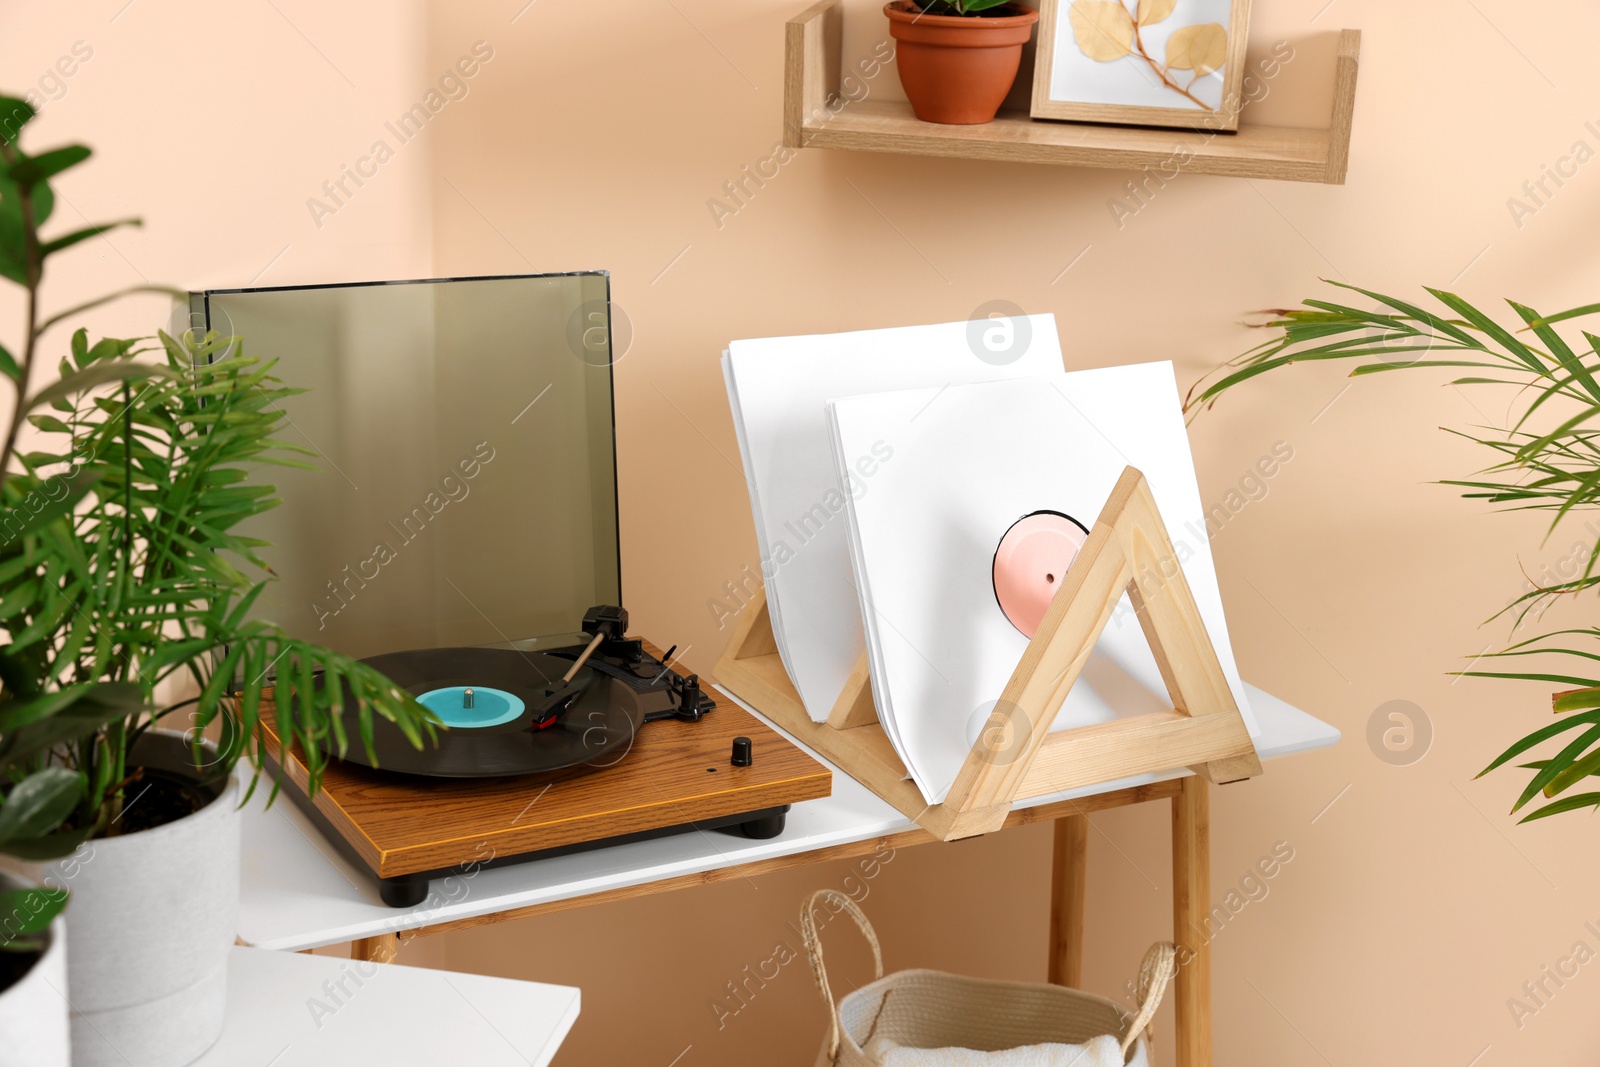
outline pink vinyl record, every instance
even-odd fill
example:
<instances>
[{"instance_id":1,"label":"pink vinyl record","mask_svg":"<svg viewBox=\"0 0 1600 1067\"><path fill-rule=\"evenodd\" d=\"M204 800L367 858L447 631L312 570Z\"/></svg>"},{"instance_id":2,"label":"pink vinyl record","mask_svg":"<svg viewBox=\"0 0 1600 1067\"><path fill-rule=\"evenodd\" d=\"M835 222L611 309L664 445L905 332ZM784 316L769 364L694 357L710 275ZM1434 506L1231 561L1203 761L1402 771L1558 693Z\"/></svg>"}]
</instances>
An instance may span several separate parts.
<instances>
[{"instance_id":1,"label":"pink vinyl record","mask_svg":"<svg viewBox=\"0 0 1600 1067\"><path fill-rule=\"evenodd\" d=\"M1039 511L1026 516L1014 523L1002 538L996 551L993 564L993 584L997 602L1008 620L1026 637L1032 638L1075 557L1087 537L1086 528L1068 516L1054 511Z\"/></svg>"}]
</instances>

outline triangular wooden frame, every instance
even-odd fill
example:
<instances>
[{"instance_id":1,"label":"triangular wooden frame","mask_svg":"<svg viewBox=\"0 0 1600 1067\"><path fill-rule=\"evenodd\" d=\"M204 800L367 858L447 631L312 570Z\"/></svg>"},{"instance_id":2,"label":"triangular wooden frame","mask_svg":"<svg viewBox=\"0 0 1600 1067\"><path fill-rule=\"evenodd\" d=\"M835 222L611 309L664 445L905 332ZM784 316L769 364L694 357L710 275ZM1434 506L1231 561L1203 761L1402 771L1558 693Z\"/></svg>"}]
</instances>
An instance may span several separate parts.
<instances>
[{"instance_id":1,"label":"triangular wooden frame","mask_svg":"<svg viewBox=\"0 0 1600 1067\"><path fill-rule=\"evenodd\" d=\"M998 830L1015 801L1187 766L1211 782L1224 783L1260 775L1261 764L1209 638L1150 489L1138 469L1126 467L942 804L926 805L877 719L865 655L859 660L826 724L809 717L779 658L763 595L748 602L716 668L717 681L944 841ZM1124 592L1128 594L1166 682L1173 710L1054 732L1048 730Z\"/></svg>"}]
</instances>

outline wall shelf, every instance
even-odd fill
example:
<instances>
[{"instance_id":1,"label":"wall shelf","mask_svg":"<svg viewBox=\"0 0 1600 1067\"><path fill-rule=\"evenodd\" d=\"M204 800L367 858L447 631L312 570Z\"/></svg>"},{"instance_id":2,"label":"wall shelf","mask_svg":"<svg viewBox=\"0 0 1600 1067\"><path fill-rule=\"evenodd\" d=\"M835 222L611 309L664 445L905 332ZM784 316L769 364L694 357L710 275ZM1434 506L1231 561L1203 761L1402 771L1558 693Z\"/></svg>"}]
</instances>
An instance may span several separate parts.
<instances>
[{"instance_id":1,"label":"wall shelf","mask_svg":"<svg viewBox=\"0 0 1600 1067\"><path fill-rule=\"evenodd\" d=\"M991 124L951 127L917 120L906 102L863 100L830 110L828 103L839 99L842 23L841 0L822 0L791 20L786 26L784 143L791 148L815 147L928 156L1124 169L1172 167L1175 154L1186 148L1190 156L1181 169L1190 173L1334 184L1345 183L1361 42L1360 30L1342 29L1338 38L1332 114L1328 128L1265 126L1242 121L1235 134L1084 124L1032 120L1026 111L1003 111Z\"/></svg>"}]
</instances>

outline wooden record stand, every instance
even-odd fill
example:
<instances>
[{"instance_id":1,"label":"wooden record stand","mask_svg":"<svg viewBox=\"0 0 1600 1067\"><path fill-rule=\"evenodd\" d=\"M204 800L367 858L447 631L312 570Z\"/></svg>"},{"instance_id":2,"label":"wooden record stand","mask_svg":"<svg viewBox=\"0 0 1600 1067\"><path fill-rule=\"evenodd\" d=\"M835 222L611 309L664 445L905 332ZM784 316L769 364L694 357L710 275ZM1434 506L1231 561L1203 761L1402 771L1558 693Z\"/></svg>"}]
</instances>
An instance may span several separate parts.
<instances>
[{"instance_id":1,"label":"wooden record stand","mask_svg":"<svg viewBox=\"0 0 1600 1067\"><path fill-rule=\"evenodd\" d=\"M1180 1067L1210 1064L1209 883L1209 783L1225 784L1261 774L1261 765L1143 473L1126 467L942 804L927 805L877 718L864 653L825 723L813 722L781 663L764 597L747 608L715 670L718 682L858 780L941 841L998 831L1019 801L1186 766L1195 773L1154 794L1173 802L1174 926L1181 959L1175 989ZM1168 689L1173 710L1052 732L1050 726L1125 591L1132 602ZM1056 822L1050 978L1074 986L1080 979L1088 811L1070 802ZM1094 809L1153 799L1148 787L1095 795Z\"/></svg>"}]
</instances>

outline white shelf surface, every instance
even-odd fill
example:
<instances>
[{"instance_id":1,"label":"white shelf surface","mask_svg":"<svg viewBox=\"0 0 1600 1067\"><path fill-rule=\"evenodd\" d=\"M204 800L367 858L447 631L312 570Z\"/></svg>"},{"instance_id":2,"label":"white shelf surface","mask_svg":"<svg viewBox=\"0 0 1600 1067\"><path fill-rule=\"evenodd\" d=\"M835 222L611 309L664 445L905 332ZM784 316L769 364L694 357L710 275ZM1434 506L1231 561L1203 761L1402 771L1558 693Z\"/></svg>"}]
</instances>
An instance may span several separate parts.
<instances>
[{"instance_id":1,"label":"white shelf surface","mask_svg":"<svg viewBox=\"0 0 1600 1067\"><path fill-rule=\"evenodd\" d=\"M287 797L264 810L261 789L245 815L239 936L253 946L275 949L304 949L485 915L850 843L910 829L915 824L832 764L833 796L794 805L782 835L764 842L719 832L693 832L435 879L428 899L413 909L390 908L380 901L373 878L344 859ZM1339 730L1248 684L1249 699L1263 729L1256 745L1263 761L1330 746L1340 739ZM1035 798L1018 806L1051 803L1184 776L1192 772L1183 770L1143 775Z\"/></svg>"},{"instance_id":2,"label":"white shelf surface","mask_svg":"<svg viewBox=\"0 0 1600 1067\"><path fill-rule=\"evenodd\" d=\"M547 1067L579 1015L581 998L577 988L436 970L236 947L229 960L226 1018L222 1037L193 1067L346 1067L353 1064L472 1064L477 1067Z\"/></svg>"}]
</instances>

